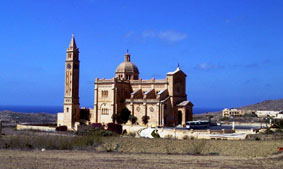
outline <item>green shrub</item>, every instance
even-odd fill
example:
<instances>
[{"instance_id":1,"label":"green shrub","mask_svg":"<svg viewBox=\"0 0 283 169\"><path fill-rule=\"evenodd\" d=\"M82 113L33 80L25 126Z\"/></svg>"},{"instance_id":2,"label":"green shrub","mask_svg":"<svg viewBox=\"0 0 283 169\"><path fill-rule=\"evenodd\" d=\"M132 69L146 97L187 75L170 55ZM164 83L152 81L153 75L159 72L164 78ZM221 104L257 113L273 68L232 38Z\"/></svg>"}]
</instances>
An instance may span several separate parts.
<instances>
[{"instance_id":1,"label":"green shrub","mask_svg":"<svg viewBox=\"0 0 283 169\"><path fill-rule=\"evenodd\" d=\"M283 130L278 128L278 129L275 130L276 133L283 133Z\"/></svg>"},{"instance_id":2,"label":"green shrub","mask_svg":"<svg viewBox=\"0 0 283 169\"><path fill-rule=\"evenodd\" d=\"M264 133L267 134L273 134L274 132L270 129L272 128L267 128Z\"/></svg>"},{"instance_id":3,"label":"green shrub","mask_svg":"<svg viewBox=\"0 0 283 169\"><path fill-rule=\"evenodd\" d=\"M130 120L132 124L136 124L137 120L137 117L133 115L131 115L129 116L129 120Z\"/></svg>"},{"instance_id":4,"label":"green shrub","mask_svg":"<svg viewBox=\"0 0 283 169\"><path fill-rule=\"evenodd\" d=\"M123 128L121 124L109 123L107 125L107 130L117 134L122 134L123 132Z\"/></svg>"},{"instance_id":5,"label":"green shrub","mask_svg":"<svg viewBox=\"0 0 283 169\"><path fill-rule=\"evenodd\" d=\"M113 152L116 151L114 152L118 151L118 150L120 146L119 144L118 144L107 143L103 145L104 150L107 152Z\"/></svg>"},{"instance_id":6,"label":"green shrub","mask_svg":"<svg viewBox=\"0 0 283 169\"><path fill-rule=\"evenodd\" d=\"M150 117L146 115L142 117L142 121L144 125L145 123L145 125L149 123L148 122L150 118Z\"/></svg>"},{"instance_id":7,"label":"green shrub","mask_svg":"<svg viewBox=\"0 0 283 169\"><path fill-rule=\"evenodd\" d=\"M127 108L122 109L120 112L116 113L118 114L113 114L112 117L113 121L118 123L119 124L123 124L127 123L127 122L129 119L129 117L131 113Z\"/></svg>"},{"instance_id":8,"label":"green shrub","mask_svg":"<svg viewBox=\"0 0 283 169\"><path fill-rule=\"evenodd\" d=\"M39 136L37 135L33 136L17 135L15 136L9 136L1 139L0 142L0 148L5 149L43 149L41 148L49 149L53 149L62 150L79 148L80 149L90 146L94 147L102 143L101 138L101 137L95 135L75 136L59 136L49 135Z\"/></svg>"},{"instance_id":9,"label":"green shrub","mask_svg":"<svg viewBox=\"0 0 283 169\"><path fill-rule=\"evenodd\" d=\"M155 138L160 138L160 135L158 134L158 130L153 130L151 134L152 137Z\"/></svg>"},{"instance_id":10,"label":"green shrub","mask_svg":"<svg viewBox=\"0 0 283 169\"><path fill-rule=\"evenodd\" d=\"M229 119L229 117L223 117L219 120L224 121L228 121Z\"/></svg>"},{"instance_id":11,"label":"green shrub","mask_svg":"<svg viewBox=\"0 0 283 169\"><path fill-rule=\"evenodd\" d=\"M274 120L272 124L272 128L283 129L283 120L279 119L281 120Z\"/></svg>"},{"instance_id":12,"label":"green shrub","mask_svg":"<svg viewBox=\"0 0 283 169\"><path fill-rule=\"evenodd\" d=\"M210 152L209 155L216 156L220 155L220 153L216 152Z\"/></svg>"},{"instance_id":13,"label":"green shrub","mask_svg":"<svg viewBox=\"0 0 283 169\"><path fill-rule=\"evenodd\" d=\"M95 147L101 144L102 143L101 138L102 137L98 137L94 135L89 135L87 136L80 136L75 139L73 143L73 147L75 148L84 149L82 148L87 147L91 146Z\"/></svg>"},{"instance_id":14,"label":"green shrub","mask_svg":"<svg viewBox=\"0 0 283 169\"><path fill-rule=\"evenodd\" d=\"M191 146L192 144L192 148L189 152L189 154L197 155L202 154L205 148L206 148L207 140L203 140L205 139L201 140L196 140L192 141Z\"/></svg>"},{"instance_id":15,"label":"green shrub","mask_svg":"<svg viewBox=\"0 0 283 169\"><path fill-rule=\"evenodd\" d=\"M260 141L262 139L259 137L255 137L256 142L257 141Z\"/></svg>"},{"instance_id":16,"label":"green shrub","mask_svg":"<svg viewBox=\"0 0 283 169\"><path fill-rule=\"evenodd\" d=\"M98 128L94 128L91 126L82 126L84 127L80 127L78 131L76 133L77 135L82 136L97 136L97 137L101 136L105 137L106 136L113 136L113 132L111 131Z\"/></svg>"}]
</instances>

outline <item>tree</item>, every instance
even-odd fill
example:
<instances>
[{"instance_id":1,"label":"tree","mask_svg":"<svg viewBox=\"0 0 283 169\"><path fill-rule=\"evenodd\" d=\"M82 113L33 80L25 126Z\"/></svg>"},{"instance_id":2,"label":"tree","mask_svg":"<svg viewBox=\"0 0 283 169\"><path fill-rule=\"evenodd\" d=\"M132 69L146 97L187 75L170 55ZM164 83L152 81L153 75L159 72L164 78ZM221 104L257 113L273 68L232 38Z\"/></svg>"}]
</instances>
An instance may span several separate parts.
<instances>
[{"instance_id":1,"label":"tree","mask_svg":"<svg viewBox=\"0 0 283 169\"><path fill-rule=\"evenodd\" d=\"M277 119L273 121L272 126L274 128L283 129L283 120L281 119Z\"/></svg>"},{"instance_id":2,"label":"tree","mask_svg":"<svg viewBox=\"0 0 283 169\"><path fill-rule=\"evenodd\" d=\"M127 122L129 119L129 117L131 113L127 108L122 109L120 112L116 113L118 114L113 114L112 117L113 121L119 124L123 124L127 123Z\"/></svg>"},{"instance_id":3,"label":"tree","mask_svg":"<svg viewBox=\"0 0 283 169\"><path fill-rule=\"evenodd\" d=\"M130 114L129 119L133 125L134 124L137 122L137 117L133 115L131 115Z\"/></svg>"},{"instance_id":4,"label":"tree","mask_svg":"<svg viewBox=\"0 0 283 169\"><path fill-rule=\"evenodd\" d=\"M145 124L145 126L148 122L150 118L150 117L146 115L142 117L143 124Z\"/></svg>"},{"instance_id":5,"label":"tree","mask_svg":"<svg viewBox=\"0 0 283 169\"><path fill-rule=\"evenodd\" d=\"M208 117L208 122L211 123L211 119L215 116L211 115L206 115L207 119Z\"/></svg>"}]
</instances>

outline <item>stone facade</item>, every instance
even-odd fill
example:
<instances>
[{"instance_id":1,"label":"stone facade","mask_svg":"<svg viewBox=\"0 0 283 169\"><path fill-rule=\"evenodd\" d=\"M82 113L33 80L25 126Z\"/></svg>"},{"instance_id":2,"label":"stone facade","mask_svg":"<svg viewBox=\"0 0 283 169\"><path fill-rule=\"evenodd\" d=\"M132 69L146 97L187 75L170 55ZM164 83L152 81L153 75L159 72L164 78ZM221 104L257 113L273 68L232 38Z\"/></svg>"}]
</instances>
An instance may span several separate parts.
<instances>
[{"instance_id":1,"label":"stone facade","mask_svg":"<svg viewBox=\"0 0 283 169\"><path fill-rule=\"evenodd\" d=\"M193 104L187 100L186 89L186 75L179 67L173 72L167 73L166 79L156 79L144 80L140 78L138 68L131 61L131 55L126 52L124 61L117 67L114 78L110 79L101 79L97 78L95 81L94 100L94 109L90 121L93 123L108 123L113 121L112 118L113 114L117 114L125 108L129 110L131 114L137 117L137 124L142 124L142 116L149 116L149 120L148 125L155 126L174 126L180 124L185 125L186 121L192 120L192 108Z\"/></svg>"},{"instance_id":2,"label":"stone facade","mask_svg":"<svg viewBox=\"0 0 283 169\"><path fill-rule=\"evenodd\" d=\"M238 109L233 108L231 109L226 108L222 110L222 116L225 117L230 117L235 116L235 117L239 116L243 116L245 113L245 111Z\"/></svg>"},{"instance_id":3,"label":"stone facade","mask_svg":"<svg viewBox=\"0 0 283 169\"><path fill-rule=\"evenodd\" d=\"M57 124L58 126L63 125L67 126L69 130L70 129L74 128L74 123L80 120L80 113L79 92L79 50L77 47L74 36L72 36L71 41L68 48L66 52L65 71L65 82L64 103L64 112L62 113L58 113L57 118Z\"/></svg>"},{"instance_id":4,"label":"stone facade","mask_svg":"<svg viewBox=\"0 0 283 169\"><path fill-rule=\"evenodd\" d=\"M139 77L139 71L136 65L131 62L131 55L127 52L125 55L124 61L116 67L115 76L111 79L104 79L96 78L94 86L94 108L89 110L89 123L108 123L113 122L112 115L120 112L126 108L131 112L131 114L137 117L137 124L141 125L143 124L142 119L143 116L149 116L148 125L155 126L168 126L185 125L186 121L192 120L192 110L193 104L189 101L187 101L186 88L186 74L178 67L175 71L167 73L166 78L164 79L154 79L144 80ZM82 120L77 113L77 108L79 105L78 88L78 84L74 83L70 84L66 80L65 84L65 90L64 113L58 114L58 125L66 125L69 127L74 126L74 122L81 122ZM75 47L69 47L67 51L67 57L70 53L78 59L72 59L66 61L66 79L69 71L68 64L75 65L79 65L78 56L79 52L75 44L74 37L70 43L74 43ZM71 66L71 70L73 77L73 81L78 82L78 73ZM73 100L70 102L66 102L69 100Z\"/></svg>"}]
</instances>

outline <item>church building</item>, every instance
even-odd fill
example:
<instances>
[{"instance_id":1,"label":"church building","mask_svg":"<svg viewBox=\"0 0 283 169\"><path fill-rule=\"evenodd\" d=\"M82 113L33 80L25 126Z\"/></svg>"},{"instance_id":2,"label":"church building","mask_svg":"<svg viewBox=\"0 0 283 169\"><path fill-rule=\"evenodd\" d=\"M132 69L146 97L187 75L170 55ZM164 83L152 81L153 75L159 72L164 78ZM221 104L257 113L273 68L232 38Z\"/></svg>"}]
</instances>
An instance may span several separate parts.
<instances>
[{"instance_id":1,"label":"church building","mask_svg":"<svg viewBox=\"0 0 283 169\"><path fill-rule=\"evenodd\" d=\"M79 50L77 46L73 35L70 44L67 50L65 66L65 87L64 108L64 112L58 113L57 120L57 125L60 126L64 125L68 127L68 129L73 129L77 123L100 123L105 124L113 122L113 114L119 113L126 108L137 118L137 125L143 125L142 117L148 115L149 119L147 124L151 126L170 126L185 125L187 120L188 121L192 120L192 112L193 104L187 100L186 87L186 74L178 67L174 71L166 73L166 78L162 79L154 79L144 80L139 77L139 70L137 66L131 62L131 55L127 52L124 56L124 61L117 66L114 77L110 79L98 78L95 79L94 88L94 107L91 109L80 108L79 97Z\"/></svg>"}]
</instances>

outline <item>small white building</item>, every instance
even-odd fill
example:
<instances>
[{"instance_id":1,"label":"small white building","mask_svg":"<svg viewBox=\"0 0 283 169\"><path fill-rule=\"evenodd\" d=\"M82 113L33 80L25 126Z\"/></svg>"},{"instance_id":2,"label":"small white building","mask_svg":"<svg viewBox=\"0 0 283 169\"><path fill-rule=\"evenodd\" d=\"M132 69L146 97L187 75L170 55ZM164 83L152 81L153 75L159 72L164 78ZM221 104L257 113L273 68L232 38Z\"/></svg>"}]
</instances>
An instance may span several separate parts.
<instances>
[{"instance_id":1,"label":"small white building","mask_svg":"<svg viewBox=\"0 0 283 169\"><path fill-rule=\"evenodd\" d=\"M275 119L283 119L283 111L281 111L276 115Z\"/></svg>"},{"instance_id":2,"label":"small white building","mask_svg":"<svg viewBox=\"0 0 283 169\"><path fill-rule=\"evenodd\" d=\"M282 113L282 111L276 111L269 110L265 111L256 111L256 115L259 117L271 117L276 118L279 113L280 115L280 117L283 116L283 114L281 115L280 113Z\"/></svg>"}]
</instances>

